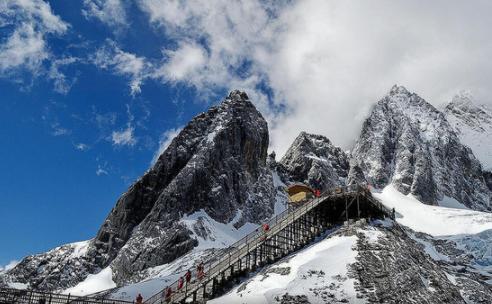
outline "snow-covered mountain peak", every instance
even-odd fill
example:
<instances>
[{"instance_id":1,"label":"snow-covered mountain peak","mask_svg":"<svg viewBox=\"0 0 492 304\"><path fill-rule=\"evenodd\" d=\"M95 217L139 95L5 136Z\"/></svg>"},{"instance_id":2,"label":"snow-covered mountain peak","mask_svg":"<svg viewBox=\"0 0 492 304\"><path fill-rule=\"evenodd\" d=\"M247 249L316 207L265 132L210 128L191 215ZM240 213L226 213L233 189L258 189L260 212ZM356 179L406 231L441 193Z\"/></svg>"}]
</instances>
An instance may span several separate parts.
<instances>
[{"instance_id":1,"label":"snow-covered mountain peak","mask_svg":"<svg viewBox=\"0 0 492 304\"><path fill-rule=\"evenodd\" d=\"M458 137L443 113L417 95L399 87L394 87L391 92L380 100L374 107L370 115L364 123L361 134L354 148L352 155L354 162L361 168L369 182L376 187L383 187L389 184L394 184L399 191L406 194L410 193L417 196L421 201L431 204L438 204L449 196L471 208L482 210L489 210L491 194L483 179L483 174L479 163L475 158L469 148L461 144Z\"/></svg>"},{"instance_id":2,"label":"snow-covered mountain peak","mask_svg":"<svg viewBox=\"0 0 492 304\"><path fill-rule=\"evenodd\" d=\"M394 85L393 85L389 93L389 95L407 95L412 94L403 86L401 86L396 84Z\"/></svg>"},{"instance_id":3,"label":"snow-covered mountain peak","mask_svg":"<svg viewBox=\"0 0 492 304\"><path fill-rule=\"evenodd\" d=\"M452 100L449 104L449 105L458 106L458 107L463 105L467 106L468 105L472 105L476 103L472 92L468 90L462 90L457 93L457 94L453 96Z\"/></svg>"},{"instance_id":4,"label":"snow-covered mountain peak","mask_svg":"<svg viewBox=\"0 0 492 304\"><path fill-rule=\"evenodd\" d=\"M238 90L235 90L231 91L225 101L240 102L249 101L249 97L246 92Z\"/></svg>"},{"instance_id":5,"label":"snow-covered mountain peak","mask_svg":"<svg viewBox=\"0 0 492 304\"><path fill-rule=\"evenodd\" d=\"M463 122L467 124L472 127L478 127L480 130L480 125L484 123L492 124L492 110L484 104L477 103L470 91L463 91L453 97L451 102L447 104L444 110L445 114L451 114L459 118L463 118Z\"/></svg>"},{"instance_id":6,"label":"snow-covered mountain peak","mask_svg":"<svg viewBox=\"0 0 492 304\"><path fill-rule=\"evenodd\" d=\"M449 104L443 109L447 119L463 143L470 147L475 155L481 162L483 166L486 170L492 170L492 109L482 104L477 103L470 93L462 93L455 96Z\"/></svg>"}]
</instances>

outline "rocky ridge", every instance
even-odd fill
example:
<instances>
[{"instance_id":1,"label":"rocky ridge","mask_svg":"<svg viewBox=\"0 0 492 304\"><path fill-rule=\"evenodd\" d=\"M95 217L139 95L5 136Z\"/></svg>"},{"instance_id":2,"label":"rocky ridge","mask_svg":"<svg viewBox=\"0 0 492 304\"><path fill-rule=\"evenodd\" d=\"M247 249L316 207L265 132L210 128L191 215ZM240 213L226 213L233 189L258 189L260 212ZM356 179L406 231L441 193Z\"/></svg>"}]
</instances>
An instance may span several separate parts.
<instances>
[{"instance_id":1,"label":"rocky ridge","mask_svg":"<svg viewBox=\"0 0 492 304\"><path fill-rule=\"evenodd\" d=\"M324 190L346 185L349 171L349 162L348 157L342 149L333 145L328 138L320 135L309 134L305 132L301 132L290 147L279 163L287 174L289 180L304 183L316 189Z\"/></svg>"}]
</instances>

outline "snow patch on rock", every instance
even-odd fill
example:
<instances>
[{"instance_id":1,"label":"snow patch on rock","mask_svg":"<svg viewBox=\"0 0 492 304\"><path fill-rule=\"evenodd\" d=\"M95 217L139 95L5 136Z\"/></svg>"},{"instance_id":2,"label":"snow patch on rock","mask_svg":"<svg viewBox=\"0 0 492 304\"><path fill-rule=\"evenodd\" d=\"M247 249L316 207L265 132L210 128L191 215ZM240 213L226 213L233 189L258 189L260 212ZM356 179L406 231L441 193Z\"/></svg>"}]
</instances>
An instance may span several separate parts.
<instances>
[{"instance_id":1,"label":"snow patch on rock","mask_svg":"<svg viewBox=\"0 0 492 304\"><path fill-rule=\"evenodd\" d=\"M67 289L62 293L69 294L78 296L82 296L90 294L104 290L116 287L116 283L112 280L112 271L110 267L108 267L95 274L89 274L86 279L79 283L75 286Z\"/></svg>"}]
</instances>

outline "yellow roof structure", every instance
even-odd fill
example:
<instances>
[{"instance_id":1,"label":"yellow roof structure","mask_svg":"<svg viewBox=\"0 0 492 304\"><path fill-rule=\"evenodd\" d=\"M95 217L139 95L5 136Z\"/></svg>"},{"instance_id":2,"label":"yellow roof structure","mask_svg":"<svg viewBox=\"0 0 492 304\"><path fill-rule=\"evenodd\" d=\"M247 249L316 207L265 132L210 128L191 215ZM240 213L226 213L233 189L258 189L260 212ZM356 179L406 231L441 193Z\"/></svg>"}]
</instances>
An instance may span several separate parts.
<instances>
[{"instance_id":1,"label":"yellow roof structure","mask_svg":"<svg viewBox=\"0 0 492 304\"><path fill-rule=\"evenodd\" d=\"M295 184L290 186L286 189L286 190L289 196L289 200L291 203L295 203L303 201L309 199L309 197L313 195L315 191L311 188L303 184Z\"/></svg>"}]
</instances>

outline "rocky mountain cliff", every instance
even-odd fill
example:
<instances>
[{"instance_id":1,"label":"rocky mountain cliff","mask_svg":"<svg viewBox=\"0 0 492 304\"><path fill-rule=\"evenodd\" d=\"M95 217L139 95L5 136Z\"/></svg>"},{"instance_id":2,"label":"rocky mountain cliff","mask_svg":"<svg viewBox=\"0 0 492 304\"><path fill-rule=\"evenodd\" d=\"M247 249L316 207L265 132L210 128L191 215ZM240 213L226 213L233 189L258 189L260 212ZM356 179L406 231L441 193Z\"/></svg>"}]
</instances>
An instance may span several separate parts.
<instances>
[{"instance_id":1,"label":"rocky mountain cliff","mask_svg":"<svg viewBox=\"0 0 492 304\"><path fill-rule=\"evenodd\" d=\"M480 162L474 156L471 149L461 143L459 138L443 114L416 94L411 93L401 86L394 86L389 93L375 105L370 115L365 121L359 138L352 152L353 161L362 168L369 183L378 188L382 188L390 183L394 184L400 192L407 194L411 193L427 204L437 204L446 197L450 197L475 210L491 210L490 202L492 195L486 184Z\"/></svg>"},{"instance_id":2,"label":"rocky mountain cliff","mask_svg":"<svg viewBox=\"0 0 492 304\"><path fill-rule=\"evenodd\" d=\"M120 285L132 280L133 276L148 268L170 262L192 250L199 243L191 234L202 227L187 227L181 220L185 215L202 210L212 219L221 223L229 223L235 217L235 226L240 228L245 222L259 223L271 217L274 211L275 193L272 176L266 164L267 151L269 139L267 123L244 92L233 91L221 104L194 118L171 143L152 168L147 172L122 195L100 229L96 237L85 245L84 251L74 255L74 246L67 245L39 255L27 257L16 267L3 276L2 280L43 290L58 290L67 288L82 280L90 273L95 273L109 266L113 272L113 280Z\"/></svg>"},{"instance_id":3,"label":"rocky mountain cliff","mask_svg":"<svg viewBox=\"0 0 492 304\"><path fill-rule=\"evenodd\" d=\"M324 190L345 185L347 181L349 170L349 162L346 153L340 148L333 145L328 138L320 135L309 134L305 132L301 132L280 161L280 163L287 175L289 180L298 182L302 182L316 189Z\"/></svg>"}]
</instances>

